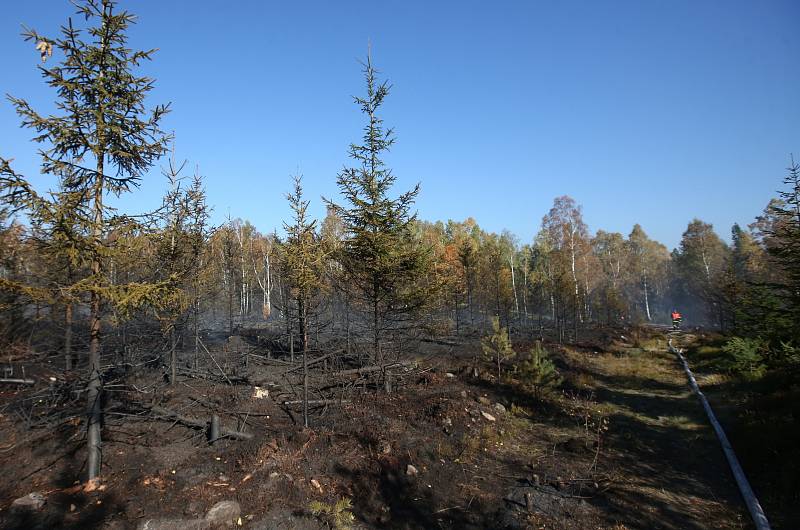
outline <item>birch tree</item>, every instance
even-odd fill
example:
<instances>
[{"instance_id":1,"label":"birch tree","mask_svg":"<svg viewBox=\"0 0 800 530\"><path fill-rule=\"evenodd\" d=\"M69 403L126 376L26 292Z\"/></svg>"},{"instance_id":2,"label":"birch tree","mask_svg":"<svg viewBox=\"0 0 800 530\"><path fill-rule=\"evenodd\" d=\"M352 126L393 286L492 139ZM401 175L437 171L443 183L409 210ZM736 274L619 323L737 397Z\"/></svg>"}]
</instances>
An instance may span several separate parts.
<instances>
[{"instance_id":1,"label":"birch tree","mask_svg":"<svg viewBox=\"0 0 800 530\"><path fill-rule=\"evenodd\" d=\"M567 274L571 285L573 313L574 336L577 341L578 325L581 315L581 303L578 267L581 261L582 254L588 250L588 228L582 217L581 209L571 197L563 196L556 198L551 209L542 221L542 227L547 232L556 252L560 255L561 275Z\"/></svg>"},{"instance_id":2,"label":"birch tree","mask_svg":"<svg viewBox=\"0 0 800 530\"><path fill-rule=\"evenodd\" d=\"M653 294L658 292L658 287L664 280L667 274L667 265L670 258L666 247L648 237L640 225L636 223L628 237L627 244L630 259L629 263L633 286L633 296L637 306L640 302L647 321L653 321Z\"/></svg>"},{"instance_id":3,"label":"birch tree","mask_svg":"<svg viewBox=\"0 0 800 530\"><path fill-rule=\"evenodd\" d=\"M729 249L714 231L713 226L698 219L694 219L688 226L682 237L680 245L675 254L675 260L678 271L690 295L701 301L706 307L706 316L712 321L723 327L723 309L720 297L720 288L721 273L724 271Z\"/></svg>"}]
</instances>

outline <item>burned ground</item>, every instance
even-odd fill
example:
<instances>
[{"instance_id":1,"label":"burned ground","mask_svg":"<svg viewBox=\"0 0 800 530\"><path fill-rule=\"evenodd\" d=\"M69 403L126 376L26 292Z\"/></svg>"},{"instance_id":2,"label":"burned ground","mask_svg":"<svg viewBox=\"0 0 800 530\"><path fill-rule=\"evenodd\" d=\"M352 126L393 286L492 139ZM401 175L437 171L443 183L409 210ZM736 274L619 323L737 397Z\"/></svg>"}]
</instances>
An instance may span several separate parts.
<instances>
[{"instance_id":1,"label":"burned ground","mask_svg":"<svg viewBox=\"0 0 800 530\"><path fill-rule=\"evenodd\" d=\"M54 417L40 424L20 421L20 399L43 393L42 383L25 389L3 389L2 444L0 460L5 477L0 492L3 528L134 528L148 518L195 519L220 500L235 499L242 507L242 526L254 528L323 528L333 523L333 515L312 516L312 501L331 508L339 499L350 499L356 528L748 528L750 524L716 441L663 339L628 340L623 333L597 335L576 348L548 344L565 380L560 389L537 401L508 366L509 375L498 384L489 365L474 367L476 344L468 341L448 346L427 344L415 367L399 373L391 395L370 386L367 376L343 383L312 399L336 398L313 409L311 429L298 425L299 407L282 404L294 395L287 358L267 359L255 340L246 378L199 378L187 372L171 387L155 371L129 379L109 400L104 428L104 472L102 481L92 492L79 482L84 459L82 422L76 419ZM155 416L149 407L155 404L202 422L217 413L224 429L252 434L251 440L221 439L210 445L205 430ZM42 492L48 501L40 512L10 510L10 501L34 491ZM266 386L270 397L254 398L254 381ZM220 345L217 355L221 368L227 360ZM38 373L37 379L53 377L59 382L62 375Z\"/></svg>"}]
</instances>

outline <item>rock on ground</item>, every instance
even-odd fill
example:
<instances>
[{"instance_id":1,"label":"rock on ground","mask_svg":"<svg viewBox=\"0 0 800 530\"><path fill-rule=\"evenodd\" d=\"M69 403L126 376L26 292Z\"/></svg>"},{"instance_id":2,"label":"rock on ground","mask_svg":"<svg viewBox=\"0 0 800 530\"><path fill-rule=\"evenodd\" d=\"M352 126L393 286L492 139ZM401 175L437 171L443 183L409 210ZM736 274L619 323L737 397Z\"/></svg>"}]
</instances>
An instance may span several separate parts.
<instances>
[{"instance_id":1,"label":"rock on ground","mask_svg":"<svg viewBox=\"0 0 800 530\"><path fill-rule=\"evenodd\" d=\"M236 523L241 514L241 509L238 502L229 500L227 501L220 501L210 508L205 517L205 520L212 525L222 525L227 524L232 525Z\"/></svg>"},{"instance_id":2,"label":"rock on ground","mask_svg":"<svg viewBox=\"0 0 800 530\"><path fill-rule=\"evenodd\" d=\"M34 510L34 511L42 509L46 502L46 499L42 493L38 492L33 492L25 496L15 499L12 503L11 508L19 510Z\"/></svg>"},{"instance_id":3,"label":"rock on ground","mask_svg":"<svg viewBox=\"0 0 800 530\"><path fill-rule=\"evenodd\" d=\"M235 526L241 514L241 508L237 501L220 501L210 508L203 519L152 518L141 521L137 527L137 530L207 530L222 526Z\"/></svg>"}]
</instances>

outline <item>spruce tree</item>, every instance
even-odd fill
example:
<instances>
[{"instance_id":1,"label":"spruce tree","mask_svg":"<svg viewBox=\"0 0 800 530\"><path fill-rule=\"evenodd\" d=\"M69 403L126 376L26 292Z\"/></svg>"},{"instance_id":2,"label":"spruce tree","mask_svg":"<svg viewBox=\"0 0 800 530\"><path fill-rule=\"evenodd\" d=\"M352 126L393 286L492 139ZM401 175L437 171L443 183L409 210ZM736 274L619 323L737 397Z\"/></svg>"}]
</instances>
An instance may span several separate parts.
<instances>
[{"instance_id":1,"label":"spruce tree","mask_svg":"<svg viewBox=\"0 0 800 530\"><path fill-rule=\"evenodd\" d=\"M32 30L24 31L24 39L35 42L45 61L55 48L63 55L60 64L52 67L39 66L43 79L57 92L56 115L40 115L24 99L9 97L24 125L36 131L35 141L43 145L40 151L42 173L58 177L61 190L71 198L63 203L36 193L25 178L12 170L8 160L0 159L0 181L5 197L14 207L27 209L33 217L57 217L59 212L87 234L80 242L80 252L89 264L90 274L72 286L73 291L89 292L90 300L90 330L87 427L87 472L89 480L97 477L101 469L102 380L100 371L101 333L104 306L109 303L128 306L154 300L161 292L163 285L111 285L107 279L106 264L115 251L113 242L107 238L109 232L131 220L115 214L106 201L108 194L119 195L135 188L143 175L165 151L169 139L160 129L160 121L169 108L162 104L149 111L145 106L146 96L153 87L153 80L135 73L141 63L150 59L154 51L133 51L127 45L127 33L136 18L126 11L117 11L113 0L84 0L76 4L78 14L86 23L86 29L77 29L70 18L57 39L50 39Z\"/></svg>"},{"instance_id":2,"label":"spruce tree","mask_svg":"<svg viewBox=\"0 0 800 530\"><path fill-rule=\"evenodd\" d=\"M370 328L374 361L379 364L383 363L382 341L388 332L399 330L423 301L415 284L426 264L426 253L413 239L412 224L417 216L410 212L420 189L419 185L395 198L389 195L397 179L381 158L395 142L393 129L385 127L377 113L391 89L387 81L378 81L377 73L368 54L363 70L366 83L366 97L353 97L367 119L361 144L350 144L349 155L354 162L354 167L345 167L337 176L337 183L346 204L341 206L327 200L343 221L345 237L340 260Z\"/></svg>"},{"instance_id":3,"label":"spruce tree","mask_svg":"<svg viewBox=\"0 0 800 530\"><path fill-rule=\"evenodd\" d=\"M171 157L168 166L161 171L168 180L169 188L163 199L160 215L162 226L154 234L156 254L153 264L155 270L152 278L165 283L165 287L157 315L168 343L170 355L170 383L174 385L177 377L177 342L187 318L190 305L195 309L195 340L197 340L197 299L199 295L198 278L200 271L200 256L205 235L204 230L207 223L208 211L200 177L195 176L190 187L182 186L186 178L181 175L186 162L177 165Z\"/></svg>"},{"instance_id":4,"label":"spruce tree","mask_svg":"<svg viewBox=\"0 0 800 530\"><path fill-rule=\"evenodd\" d=\"M284 257L290 289L296 304L298 328L300 336L303 365L303 409L304 425L308 428L308 373L307 358L309 346L308 322L314 297L322 285L322 269L324 257L319 239L315 233L316 221L308 219L307 212L309 201L304 200L301 177L294 176L294 191L286 195L293 213L292 224L283 223L288 236L284 248Z\"/></svg>"},{"instance_id":5,"label":"spruce tree","mask_svg":"<svg viewBox=\"0 0 800 530\"><path fill-rule=\"evenodd\" d=\"M768 249L779 265L784 275L785 280L780 288L783 297L794 322L791 338L796 341L800 341L800 298L800 166L792 156L784 182L786 189L779 191L780 201L771 202L772 213L777 219L769 234L773 239L773 243Z\"/></svg>"}]
</instances>

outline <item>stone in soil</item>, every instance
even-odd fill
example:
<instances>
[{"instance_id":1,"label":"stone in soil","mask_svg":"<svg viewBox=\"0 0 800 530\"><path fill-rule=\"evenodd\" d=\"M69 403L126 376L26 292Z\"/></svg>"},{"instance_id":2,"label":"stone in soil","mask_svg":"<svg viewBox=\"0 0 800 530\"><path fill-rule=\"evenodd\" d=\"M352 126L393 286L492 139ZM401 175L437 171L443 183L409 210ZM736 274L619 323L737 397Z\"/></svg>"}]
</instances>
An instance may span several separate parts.
<instances>
[{"instance_id":1,"label":"stone in soil","mask_svg":"<svg viewBox=\"0 0 800 530\"><path fill-rule=\"evenodd\" d=\"M39 492L33 492L25 496L15 499L12 503L11 508L17 510L30 510L37 511L42 509L46 502L44 495Z\"/></svg>"},{"instance_id":2,"label":"stone in soil","mask_svg":"<svg viewBox=\"0 0 800 530\"><path fill-rule=\"evenodd\" d=\"M230 524L235 524L241 513L241 509L238 502L228 500L230 501L221 501L215 504L207 513L205 517L206 521L213 525Z\"/></svg>"}]
</instances>

